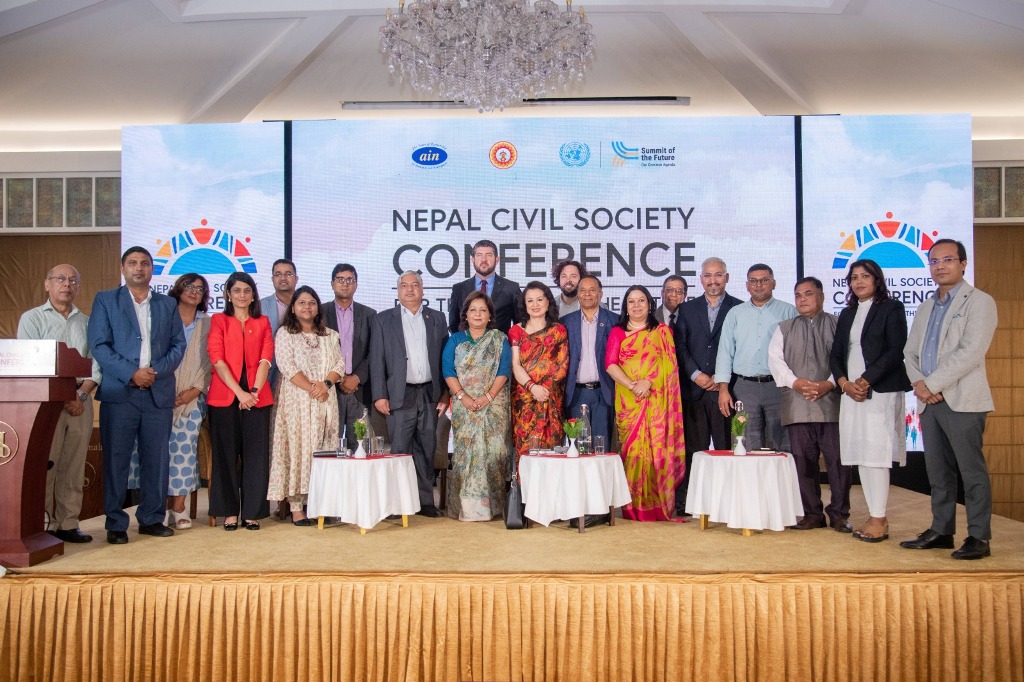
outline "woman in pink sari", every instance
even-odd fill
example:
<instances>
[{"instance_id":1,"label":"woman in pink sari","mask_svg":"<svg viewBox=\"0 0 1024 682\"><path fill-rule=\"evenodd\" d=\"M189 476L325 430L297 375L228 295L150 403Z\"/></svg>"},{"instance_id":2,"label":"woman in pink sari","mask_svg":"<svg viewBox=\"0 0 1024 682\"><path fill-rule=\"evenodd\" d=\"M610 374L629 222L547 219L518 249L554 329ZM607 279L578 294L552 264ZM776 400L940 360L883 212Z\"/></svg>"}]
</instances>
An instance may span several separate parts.
<instances>
[{"instance_id":1,"label":"woman in pink sari","mask_svg":"<svg viewBox=\"0 0 1024 682\"><path fill-rule=\"evenodd\" d=\"M626 475L632 496L632 504L623 508L623 517L641 521L671 520L675 505L675 487L685 471L685 453L678 369L672 331L654 317L654 300L644 286L634 285L626 291L619 321L609 334L605 362L608 372L616 382L615 405L616 423Z\"/></svg>"}]
</instances>

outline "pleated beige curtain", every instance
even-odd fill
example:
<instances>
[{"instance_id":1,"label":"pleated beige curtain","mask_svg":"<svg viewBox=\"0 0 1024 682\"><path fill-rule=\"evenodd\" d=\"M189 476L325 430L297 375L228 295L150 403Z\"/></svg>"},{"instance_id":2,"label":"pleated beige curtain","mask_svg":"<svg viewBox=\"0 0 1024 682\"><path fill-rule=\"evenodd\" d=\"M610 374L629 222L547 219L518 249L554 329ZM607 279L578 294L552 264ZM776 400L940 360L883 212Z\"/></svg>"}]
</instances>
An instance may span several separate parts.
<instances>
[{"instance_id":1,"label":"pleated beige curtain","mask_svg":"<svg viewBox=\"0 0 1024 682\"><path fill-rule=\"evenodd\" d=\"M1017 573L984 574L856 575L589 576L571 575L273 575L10 576L0 579L0 679L9 680L491 680L567 681L734 680L991 680L1001 682L1024 679L1024 575Z\"/></svg>"}]
</instances>

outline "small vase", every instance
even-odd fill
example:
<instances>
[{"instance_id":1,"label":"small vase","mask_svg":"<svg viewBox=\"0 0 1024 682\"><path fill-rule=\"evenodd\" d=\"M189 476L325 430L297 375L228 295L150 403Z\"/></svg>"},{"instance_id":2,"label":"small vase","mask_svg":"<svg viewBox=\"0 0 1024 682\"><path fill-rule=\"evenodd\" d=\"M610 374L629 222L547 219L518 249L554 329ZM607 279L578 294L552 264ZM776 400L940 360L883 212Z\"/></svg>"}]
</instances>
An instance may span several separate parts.
<instances>
[{"instance_id":1,"label":"small vase","mask_svg":"<svg viewBox=\"0 0 1024 682\"><path fill-rule=\"evenodd\" d=\"M579 457L579 452L576 445L576 438L569 438L569 445L568 449L566 453L566 457L570 458L574 458Z\"/></svg>"},{"instance_id":2,"label":"small vase","mask_svg":"<svg viewBox=\"0 0 1024 682\"><path fill-rule=\"evenodd\" d=\"M744 456L748 453L743 440L745 436L736 436L736 441L735 445L733 449L733 454L736 456Z\"/></svg>"},{"instance_id":3,"label":"small vase","mask_svg":"<svg viewBox=\"0 0 1024 682\"><path fill-rule=\"evenodd\" d=\"M359 458L366 458L367 454L364 448L364 439L359 439L357 447L352 457Z\"/></svg>"}]
</instances>

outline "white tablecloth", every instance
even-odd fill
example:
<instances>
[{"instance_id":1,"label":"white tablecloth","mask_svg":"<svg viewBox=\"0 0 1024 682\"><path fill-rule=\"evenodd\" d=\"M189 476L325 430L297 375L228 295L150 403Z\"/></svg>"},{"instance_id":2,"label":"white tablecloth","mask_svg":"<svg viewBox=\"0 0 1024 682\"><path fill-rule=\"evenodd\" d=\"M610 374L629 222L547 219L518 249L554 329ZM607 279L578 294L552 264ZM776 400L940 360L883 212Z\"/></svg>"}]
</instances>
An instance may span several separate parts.
<instances>
[{"instance_id":1,"label":"white tablecloth","mask_svg":"<svg viewBox=\"0 0 1024 682\"><path fill-rule=\"evenodd\" d=\"M526 517L545 526L555 520L577 518L586 514L608 514L611 507L619 507L632 502L621 459L617 454L574 457L523 455L518 462Z\"/></svg>"},{"instance_id":2,"label":"white tablecloth","mask_svg":"<svg viewBox=\"0 0 1024 682\"><path fill-rule=\"evenodd\" d=\"M690 475L686 501L686 511L694 516L707 515L711 522L724 522L731 528L782 531L786 526L795 524L798 516L803 514L794 459L791 454L734 456L730 455L712 455L705 451L694 453Z\"/></svg>"},{"instance_id":3,"label":"white tablecloth","mask_svg":"<svg viewBox=\"0 0 1024 682\"><path fill-rule=\"evenodd\" d=\"M406 515L414 514L421 509L414 464L410 455L392 455L362 459L350 458L314 457L311 471L307 503L309 516L313 518L325 516L338 517L342 522L355 524L364 529L369 529L391 514Z\"/></svg>"}]
</instances>

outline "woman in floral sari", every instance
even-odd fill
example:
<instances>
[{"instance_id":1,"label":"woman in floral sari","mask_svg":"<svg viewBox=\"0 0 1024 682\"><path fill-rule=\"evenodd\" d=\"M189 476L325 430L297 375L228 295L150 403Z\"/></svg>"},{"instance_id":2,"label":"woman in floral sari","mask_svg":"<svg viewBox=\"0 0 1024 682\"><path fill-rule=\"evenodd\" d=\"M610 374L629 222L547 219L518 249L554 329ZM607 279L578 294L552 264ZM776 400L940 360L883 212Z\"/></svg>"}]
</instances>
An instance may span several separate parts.
<instances>
[{"instance_id":1,"label":"woman in floral sari","mask_svg":"<svg viewBox=\"0 0 1024 682\"><path fill-rule=\"evenodd\" d=\"M641 521L671 520L675 502L674 491L685 470L685 453L680 392L675 347L671 330L655 318L653 298L645 287L634 284L625 294L619 321L609 335L605 362L608 372L616 382L615 405L616 422L624 465L632 496L632 504L623 508L623 517Z\"/></svg>"},{"instance_id":2,"label":"woman in floral sari","mask_svg":"<svg viewBox=\"0 0 1024 682\"><path fill-rule=\"evenodd\" d=\"M562 443L564 435L562 427L563 407L568 361L568 338L566 328L558 322L558 307L548 286L538 281L532 281L525 287L517 319L527 320L510 328L508 336L512 349L512 366L515 383L512 398L512 414L515 448L520 455L529 451L531 436L538 436L541 448L551 448Z\"/></svg>"},{"instance_id":3,"label":"woman in floral sari","mask_svg":"<svg viewBox=\"0 0 1024 682\"><path fill-rule=\"evenodd\" d=\"M462 308L460 330L449 338L442 355L442 371L452 396L452 422L454 433L454 448L446 504L449 517L465 521L488 521L502 512L507 488L506 478L509 472L509 403L507 383L511 370L511 352L506 336L493 328L494 307L489 297L475 290L465 300Z\"/></svg>"}]
</instances>

